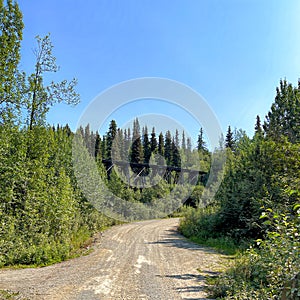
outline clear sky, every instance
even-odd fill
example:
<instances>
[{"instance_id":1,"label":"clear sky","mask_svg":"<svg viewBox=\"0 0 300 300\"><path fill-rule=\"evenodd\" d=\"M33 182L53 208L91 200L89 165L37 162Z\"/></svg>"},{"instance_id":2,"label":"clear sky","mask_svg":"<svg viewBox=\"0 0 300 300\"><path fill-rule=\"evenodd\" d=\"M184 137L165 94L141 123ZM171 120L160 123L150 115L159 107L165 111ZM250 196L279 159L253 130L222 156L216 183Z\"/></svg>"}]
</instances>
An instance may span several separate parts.
<instances>
[{"instance_id":1,"label":"clear sky","mask_svg":"<svg viewBox=\"0 0 300 300\"><path fill-rule=\"evenodd\" d=\"M21 68L29 72L33 70L34 58L32 50L35 46L34 36L50 33L54 48L54 53L61 68L55 79L69 79L76 77L79 83L77 89L81 96L81 103L74 109L61 103L50 110L48 117L49 124L69 124L73 130L88 103L102 91L122 81L142 77L162 77L178 81L189 86L204 97L216 115L224 132L229 125L246 130L247 134L252 135L257 113L264 118L274 99L275 89L282 77L296 85L300 72L300 1L296 0L130 0L18 0L23 15L25 26L22 48L22 59ZM139 105L132 105L115 116L117 123L123 124L142 113ZM175 117L191 131L197 131L185 116L180 114ZM160 113L165 113L164 107Z\"/></svg>"}]
</instances>

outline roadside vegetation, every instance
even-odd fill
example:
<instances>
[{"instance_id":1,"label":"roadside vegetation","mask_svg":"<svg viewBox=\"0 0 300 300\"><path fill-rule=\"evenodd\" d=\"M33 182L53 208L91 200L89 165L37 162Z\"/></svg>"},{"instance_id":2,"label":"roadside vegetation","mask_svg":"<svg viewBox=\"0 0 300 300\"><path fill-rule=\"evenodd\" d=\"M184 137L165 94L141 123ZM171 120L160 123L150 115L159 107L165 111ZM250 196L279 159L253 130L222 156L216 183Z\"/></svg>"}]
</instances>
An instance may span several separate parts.
<instances>
[{"instance_id":1,"label":"roadside vegetation","mask_svg":"<svg viewBox=\"0 0 300 300\"><path fill-rule=\"evenodd\" d=\"M217 248L222 248L223 241L231 248L248 248L238 255L227 271L214 282L213 296L219 299L300 299L300 288L299 284L300 270L300 140L300 92L299 87L294 87L285 80L281 80L278 88L275 100L263 124L257 116L254 138L250 138L244 134L233 135L229 128L225 142L227 157L225 177L217 194L208 207L188 210L182 220L180 228L181 232L188 237L207 244L216 244Z\"/></svg>"},{"instance_id":2,"label":"roadside vegetation","mask_svg":"<svg viewBox=\"0 0 300 300\"><path fill-rule=\"evenodd\" d=\"M69 105L75 105L81 100L76 91L76 79L53 82L51 76L58 71L50 36L38 37L32 65L32 73L28 74L19 69L23 25L22 15L17 3L0 0L0 225L0 267L19 265L41 266L64 260L77 255L94 233L116 223L91 205L79 184L73 168L72 147L76 134L80 135L90 157L95 160L98 172L110 191L116 196L130 203L150 205L160 205L158 199L169 199L171 194L181 200L183 195L189 195L186 203L189 207L184 212L180 227L182 233L194 241L214 247L228 254L236 254L236 258L226 271L215 280L212 296L221 299L300 299L300 93L300 84L296 87L281 79L272 107L263 122L257 117L254 136L250 139L243 130L232 130L229 125L224 144L220 140L220 148L214 153L217 160L218 151L226 151L227 157L224 179L214 199L207 199L203 192L207 178L199 179L191 194L188 185L182 186L177 185L180 175L178 170L149 188L131 187L119 178L116 170L107 173L105 162L128 160L133 165L131 169L136 178L141 176L136 164L151 164L171 166L175 168L195 168L219 176L217 170L210 170L212 154L207 148L201 127L196 149L192 148L192 140L183 133L157 132L154 127L149 133L147 127L140 128L139 121L135 120L132 129L121 130L113 119L106 134L100 136L98 132L90 129L89 125L75 133L66 125L49 126L46 121L47 113L53 105L63 102ZM151 171L145 167L144 175ZM101 198L108 195L100 192Z\"/></svg>"},{"instance_id":3,"label":"roadside vegetation","mask_svg":"<svg viewBox=\"0 0 300 300\"><path fill-rule=\"evenodd\" d=\"M44 37L37 36L32 61L32 72L28 74L20 69L21 54L20 50L24 25L22 15L17 2L0 0L0 169L0 267L15 266L44 266L70 258L82 253L93 234L117 222L94 207L84 192L84 187L80 186L74 168L73 146L75 137L80 137L86 151L81 158L81 165L86 171L88 159L92 159L96 164L97 171L110 192L130 204L135 203L137 208L165 204L157 199L166 198L171 205L179 206L170 195L173 190L180 202L183 194L189 194L189 189L178 189L175 182L179 171L172 172L169 177L148 188L132 187L119 178L117 170L112 169L107 173L103 161L111 164L112 159L119 161L129 161L135 164L154 164L190 168L199 163L198 151L192 148L192 140L183 133L175 132L156 133L154 127L149 133L147 127L140 128L139 121L135 120L132 128L124 130L118 128L116 122L112 120L106 134L102 136L87 125L74 133L68 125L49 125L46 121L47 114L53 105L60 103L75 105L81 100L76 90L77 79L56 81L52 80L59 77L59 70L54 53L54 48L49 34ZM197 187L187 201L194 206L203 188L203 182L199 182ZM201 160L202 171L208 171L210 163L210 155L206 149ZM110 200L110 195L100 189L91 191L98 199ZM140 170L133 167L131 171L132 180L137 180ZM201 128L198 143L199 147L204 147L203 131ZM137 211L141 219L160 215L147 215L147 208L144 215ZM93 182L90 177L85 182ZM149 168L143 171L147 175ZM82 172L81 178L87 174ZM126 213L125 207L122 212Z\"/></svg>"}]
</instances>

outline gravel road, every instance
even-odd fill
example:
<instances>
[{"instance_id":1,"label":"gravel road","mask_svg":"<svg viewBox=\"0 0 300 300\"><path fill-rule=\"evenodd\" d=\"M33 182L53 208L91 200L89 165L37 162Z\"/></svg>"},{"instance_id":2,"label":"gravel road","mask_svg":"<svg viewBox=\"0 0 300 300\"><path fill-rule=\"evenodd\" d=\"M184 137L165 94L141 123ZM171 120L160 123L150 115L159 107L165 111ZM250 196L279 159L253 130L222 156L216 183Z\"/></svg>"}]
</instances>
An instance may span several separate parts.
<instances>
[{"instance_id":1,"label":"gravel road","mask_svg":"<svg viewBox=\"0 0 300 300\"><path fill-rule=\"evenodd\" d=\"M0 289L19 291L21 295L31 300L40 299L54 300L59 299L89 300L140 299L174 300L178 299L193 300L208 299L204 290L206 276L214 275L214 271L217 270L222 257L213 251L189 242L177 232L179 218L138 222L114 227L104 232L94 245L94 250L91 254L47 267L34 269L0 270Z\"/></svg>"}]
</instances>

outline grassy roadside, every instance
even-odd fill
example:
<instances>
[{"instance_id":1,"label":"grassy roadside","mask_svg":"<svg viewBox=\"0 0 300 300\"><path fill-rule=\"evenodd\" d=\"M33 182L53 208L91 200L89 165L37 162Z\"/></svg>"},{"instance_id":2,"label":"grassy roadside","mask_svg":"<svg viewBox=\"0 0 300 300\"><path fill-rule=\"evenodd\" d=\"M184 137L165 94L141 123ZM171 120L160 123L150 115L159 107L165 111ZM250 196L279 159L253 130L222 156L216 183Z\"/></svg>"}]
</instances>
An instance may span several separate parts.
<instances>
[{"instance_id":1,"label":"grassy roadside","mask_svg":"<svg viewBox=\"0 0 300 300\"><path fill-rule=\"evenodd\" d=\"M193 236L189 237L187 237L189 240L199 245L204 246L210 247L222 254L228 255L231 256L235 256L240 253L243 249L235 244L234 241L229 238L219 237L221 238L212 238L204 239L199 237Z\"/></svg>"},{"instance_id":2,"label":"grassy roadside","mask_svg":"<svg viewBox=\"0 0 300 300\"><path fill-rule=\"evenodd\" d=\"M70 252L70 255L64 259L58 260L52 260L47 263L35 264L21 264L7 265L0 268L0 270L13 269L17 269L36 268L49 266L66 261L79 257L88 255L93 252L95 244L101 239L101 235L107 230L115 226L122 224L121 222L115 222L115 224L108 226L104 226L102 229L91 236L88 234L83 234L76 237L76 243L73 243L73 248ZM0 289L0 300L2 300L4 292L1 294L2 291Z\"/></svg>"},{"instance_id":3,"label":"grassy roadside","mask_svg":"<svg viewBox=\"0 0 300 300\"><path fill-rule=\"evenodd\" d=\"M214 297L216 296L218 297L221 291L220 290L219 281L234 265L238 261L242 254L244 250L241 246L236 245L232 239L223 237L203 239L198 237L193 236L191 237L185 237L190 241L198 245L207 247L211 248L221 255L222 259L220 264L211 274L207 274L207 272L202 272L202 270L198 269L199 274L205 278L206 285L205 290L207 293L209 298L216 299L220 299Z\"/></svg>"},{"instance_id":4,"label":"grassy roadside","mask_svg":"<svg viewBox=\"0 0 300 300\"><path fill-rule=\"evenodd\" d=\"M209 286L209 295L215 299L245 299L250 300L273 299L300 300L300 258L299 221L300 213L299 209L300 205L294 205L295 214L277 214L272 211L267 216L267 220L268 224L273 224L272 230L267 231L265 238L250 242L244 242L244 245L238 245L228 237L216 236L211 239L211 226L213 217L208 216L201 212L197 214L193 213L190 214L190 219L183 219L181 223L180 232L195 243L211 247L224 254L230 254L232 258L224 268L217 276L206 278Z\"/></svg>"},{"instance_id":5,"label":"grassy roadside","mask_svg":"<svg viewBox=\"0 0 300 300\"><path fill-rule=\"evenodd\" d=\"M29 300L29 299L21 297L19 293L17 292L10 291L8 290L0 290L0 300Z\"/></svg>"}]
</instances>

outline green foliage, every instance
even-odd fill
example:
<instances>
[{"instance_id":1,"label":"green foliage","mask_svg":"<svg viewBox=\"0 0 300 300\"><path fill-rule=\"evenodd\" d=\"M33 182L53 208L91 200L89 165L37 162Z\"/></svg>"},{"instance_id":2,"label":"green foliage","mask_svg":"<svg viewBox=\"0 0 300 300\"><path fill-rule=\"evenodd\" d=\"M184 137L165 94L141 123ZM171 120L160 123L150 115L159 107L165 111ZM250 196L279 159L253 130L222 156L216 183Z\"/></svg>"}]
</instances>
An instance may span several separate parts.
<instances>
[{"instance_id":1,"label":"green foliage","mask_svg":"<svg viewBox=\"0 0 300 300\"><path fill-rule=\"evenodd\" d=\"M44 36L43 38L36 36L38 48L35 51L35 56L36 60L35 64L34 73L29 76L26 89L25 98L26 108L28 112L27 123L31 131L34 125L40 125L44 124L46 115L50 107L56 103L65 102L65 103L75 105L79 103L79 96L74 89L77 83L75 78L69 82L66 80L56 83L52 81L50 85L44 87L44 77L46 72L57 72L59 68L56 64L56 59L53 54L53 47L49 35Z\"/></svg>"},{"instance_id":2,"label":"green foliage","mask_svg":"<svg viewBox=\"0 0 300 300\"><path fill-rule=\"evenodd\" d=\"M23 76L18 70L18 66L20 59L20 48L22 37L23 24L21 11L19 9L18 4L10 0L4 6L4 1L0 0L0 122L14 122L20 111L20 107L22 103L22 98L21 94L22 90Z\"/></svg>"},{"instance_id":3,"label":"green foliage","mask_svg":"<svg viewBox=\"0 0 300 300\"><path fill-rule=\"evenodd\" d=\"M190 237L206 238L209 236L213 236L215 237L219 235L215 227L217 222L215 218L216 216L217 208L213 207L204 209L204 208L195 209L191 208L187 208L183 219L181 220L179 229L185 236Z\"/></svg>"},{"instance_id":4,"label":"green foliage","mask_svg":"<svg viewBox=\"0 0 300 300\"><path fill-rule=\"evenodd\" d=\"M213 296L225 299L300 299L300 282L299 278L300 274L300 213L299 209L300 205L294 205L295 215L279 213L281 214L274 213L270 208L261 216L274 230L267 231L267 236L265 240L259 239L256 242L256 246L249 248L217 281Z\"/></svg>"},{"instance_id":5,"label":"green foliage","mask_svg":"<svg viewBox=\"0 0 300 300\"><path fill-rule=\"evenodd\" d=\"M273 104L262 129L260 118L257 117L254 137L250 140L242 131L234 132L234 148L231 147L232 133L230 127L226 136L227 156L225 176L220 188L215 198L216 207L213 211L211 207L194 210L185 215L181 223L181 230L185 235L205 243L215 238L228 239L237 243L250 242L256 240L255 245L249 248L217 281L213 296L228 299L300 299L300 237L299 203L300 193L300 146L298 137L300 132L299 123L300 118L299 109L299 88L294 88L285 81L281 81Z\"/></svg>"},{"instance_id":6,"label":"green foliage","mask_svg":"<svg viewBox=\"0 0 300 300\"><path fill-rule=\"evenodd\" d=\"M197 145L197 150L200 151L207 151L206 142L205 144L204 137L204 132L202 127L201 126L200 131L198 136Z\"/></svg>"},{"instance_id":7,"label":"green foliage","mask_svg":"<svg viewBox=\"0 0 300 300\"><path fill-rule=\"evenodd\" d=\"M230 149L233 150L234 150L235 143L234 138L234 136L230 126L229 125L227 132L225 140L225 147Z\"/></svg>"},{"instance_id":8,"label":"green foliage","mask_svg":"<svg viewBox=\"0 0 300 300\"><path fill-rule=\"evenodd\" d=\"M19 293L20 292L16 292L5 290L0 290L0 299L2 300L6 300L11 299L11 300L15 299L19 299L20 298ZM27 300L24 298L22 298L22 300Z\"/></svg>"},{"instance_id":9,"label":"green foliage","mask_svg":"<svg viewBox=\"0 0 300 300\"><path fill-rule=\"evenodd\" d=\"M143 155L143 151L141 138L140 131L140 127L138 119L135 119L133 126L133 132L131 149L130 154L130 162L133 163L143 163L144 159ZM132 170L136 173L138 173L140 169L133 167L132 166Z\"/></svg>"},{"instance_id":10,"label":"green foliage","mask_svg":"<svg viewBox=\"0 0 300 300\"><path fill-rule=\"evenodd\" d=\"M94 232L110 224L110 220L104 217L87 203L82 196L76 185L71 165L71 140L66 131L60 129L56 132L50 128L36 127L30 131L20 131L16 128L5 126L0 129L0 151L2 155L0 166L1 173L0 212L1 222L0 231L1 235L0 248L0 266L16 264L28 264L43 265L62 260L71 256L85 241ZM32 144L28 153L28 143Z\"/></svg>"},{"instance_id":11,"label":"green foliage","mask_svg":"<svg viewBox=\"0 0 300 300\"><path fill-rule=\"evenodd\" d=\"M300 103L299 96L300 80L298 83L298 87L294 87L289 83L285 80L280 80L280 84L278 88L277 86L275 100L271 107L271 108L266 117L266 121L264 123L264 130L267 137L277 141L284 135L290 142L295 143L300 143L300 128L299 124L300 114Z\"/></svg>"},{"instance_id":12,"label":"green foliage","mask_svg":"<svg viewBox=\"0 0 300 300\"><path fill-rule=\"evenodd\" d=\"M151 155L151 144L149 140L148 131L147 127L146 125L143 129L142 143L143 147L143 151L144 163L149 163ZM155 141L153 140L154 146L153 144L153 148L155 145Z\"/></svg>"},{"instance_id":13,"label":"green foliage","mask_svg":"<svg viewBox=\"0 0 300 300\"><path fill-rule=\"evenodd\" d=\"M45 73L58 71L52 51L53 47L48 35L43 38L37 37L38 46L35 52L36 59L34 72L25 80L26 75L18 70L23 25L22 18L18 5L9 0L5 6L0 0L0 123L0 227L0 267L13 264L44 265L73 256L92 234L113 222L98 212L87 202L78 187L72 164L72 143L73 135L68 126L56 129L45 126L45 120L46 114L52 105L63 101L69 104L76 104L79 100L79 96L75 91L76 79L69 82L64 80L59 83L51 82L48 86L44 85ZM22 120L27 109L27 126Z\"/></svg>"},{"instance_id":14,"label":"green foliage","mask_svg":"<svg viewBox=\"0 0 300 300\"><path fill-rule=\"evenodd\" d=\"M218 227L219 221L218 208L214 206L210 206L208 207L195 209L191 207L186 208L183 213L183 217L180 222L179 230L183 235L187 237L194 242L203 245L209 246L214 248L226 254L236 254L239 248L234 240L228 236L222 236L221 232Z\"/></svg>"},{"instance_id":15,"label":"green foliage","mask_svg":"<svg viewBox=\"0 0 300 300\"><path fill-rule=\"evenodd\" d=\"M282 140L280 144L273 141L255 138L251 141L248 139L241 140L237 146L235 155L228 153L227 170L225 178L219 190L216 198L220 204L220 218L222 231L227 234L238 240L245 238L257 238L262 236L265 227L259 219L261 212L261 206L266 205L273 208L278 207L285 208L294 202L293 197L288 195L284 192L287 186L295 186L300 175L299 160L299 145Z\"/></svg>"}]
</instances>

